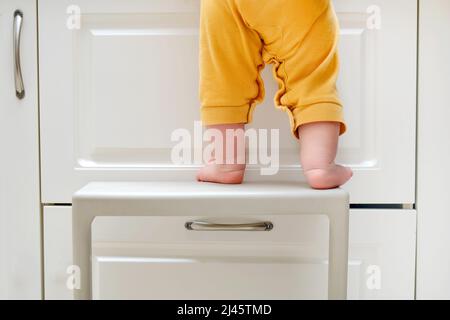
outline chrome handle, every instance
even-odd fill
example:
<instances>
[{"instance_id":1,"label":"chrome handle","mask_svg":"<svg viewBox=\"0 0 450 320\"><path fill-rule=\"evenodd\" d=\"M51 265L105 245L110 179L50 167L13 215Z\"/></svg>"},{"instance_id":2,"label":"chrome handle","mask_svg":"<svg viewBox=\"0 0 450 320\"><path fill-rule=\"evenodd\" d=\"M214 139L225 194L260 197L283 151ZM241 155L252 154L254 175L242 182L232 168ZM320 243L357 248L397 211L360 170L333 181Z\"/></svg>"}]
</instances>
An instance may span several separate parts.
<instances>
[{"instance_id":1,"label":"chrome handle","mask_svg":"<svg viewBox=\"0 0 450 320\"><path fill-rule=\"evenodd\" d=\"M14 74L16 95L18 99L23 99L25 95L25 91L23 81L21 68L20 49L20 42L21 34L23 19L23 14L20 10L16 10L14 13L13 31L14 51Z\"/></svg>"},{"instance_id":2,"label":"chrome handle","mask_svg":"<svg viewBox=\"0 0 450 320\"><path fill-rule=\"evenodd\" d=\"M188 230L199 231L269 231L273 229L273 223L268 221L262 222L251 223L239 224L227 224L213 223L205 221L193 221L191 222L186 222L184 227Z\"/></svg>"}]
</instances>

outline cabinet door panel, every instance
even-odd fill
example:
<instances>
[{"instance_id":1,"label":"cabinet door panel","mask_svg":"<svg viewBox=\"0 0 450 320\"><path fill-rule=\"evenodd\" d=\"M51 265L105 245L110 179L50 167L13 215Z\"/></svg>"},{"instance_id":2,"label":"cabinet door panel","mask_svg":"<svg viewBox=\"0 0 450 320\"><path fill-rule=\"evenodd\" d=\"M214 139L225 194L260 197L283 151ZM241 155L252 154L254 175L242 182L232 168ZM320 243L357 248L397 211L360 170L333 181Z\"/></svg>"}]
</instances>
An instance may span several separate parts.
<instances>
[{"instance_id":1,"label":"cabinet door panel","mask_svg":"<svg viewBox=\"0 0 450 320\"><path fill-rule=\"evenodd\" d=\"M40 222L38 119L36 17L36 1L30 0L1 0L0 5L0 168L0 299L41 299ZM19 44L20 54L20 62L25 93L22 99L17 98L15 84L15 62L13 29L14 13L19 9L22 13L22 25Z\"/></svg>"},{"instance_id":2,"label":"cabinet door panel","mask_svg":"<svg viewBox=\"0 0 450 320\"><path fill-rule=\"evenodd\" d=\"M287 294L297 295L303 298L326 298L327 280L326 251L327 225L319 220L303 220L297 232L291 232L293 220L283 221L291 224L284 234L274 238L269 242L258 242L254 237L245 239L247 246L241 247L241 257L236 260L227 260L232 254L239 255L239 250L226 250L243 242L240 234L230 242L230 235L219 235L211 242L211 235L197 232L188 238L183 228L179 228L179 222L175 217L164 229L161 223L156 223L149 218L120 217L97 219L93 230L94 292L97 298L145 298L193 296L198 298L212 289L200 279L207 279L223 289L222 296L231 294L230 284L215 277L219 271L239 280L242 276L237 270L254 270L263 274L269 270L277 275L276 280L269 284L279 294L282 287L294 289ZM350 210L350 236L348 298L353 299L414 299L415 245L415 210ZM45 207L44 217L45 227L45 275L46 299L72 299L72 292L65 286L69 275L65 272L71 263L71 207L56 207ZM285 249L277 254L279 258L284 253L290 256L285 263L267 264L270 250L278 244L278 248ZM260 259L248 259L245 250L250 248L253 257L259 254ZM202 254L204 258L207 254L222 257L218 259L197 259ZM169 225L178 227L177 232L166 232ZM193 287L191 275L200 275L199 279ZM260 282L241 282L254 287L261 286ZM241 297L248 297L251 293L245 290L240 290ZM286 284L287 279L295 278L297 283ZM295 274L291 268L294 264L297 270ZM194 288L201 288L205 291L199 291ZM175 286L179 291L174 294Z\"/></svg>"},{"instance_id":3,"label":"cabinet door panel","mask_svg":"<svg viewBox=\"0 0 450 320\"><path fill-rule=\"evenodd\" d=\"M40 26L41 126L43 197L46 203L69 203L73 192L90 181L193 179L197 165L178 165L171 162L171 148L177 143L171 141L171 132L183 127L194 135L194 121L199 120L198 86L198 18L199 0L140 0L103 2L98 0L55 1L41 0L39 4ZM350 191L352 203L414 203L416 54L416 0L334 0L341 26L341 74L339 86L345 105L345 114L349 127L348 133L341 139L338 161L355 169L355 177L344 187ZM246 179L304 180L298 162L298 145L290 136L287 116L274 108L272 99L278 87L271 74L270 65L263 72L266 88L266 101L256 108L254 128L280 128L280 172L274 176L261 176L256 166L250 166ZM377 12L381 12L381 29L367 28Z\"/></svg>"},{"instance_id":4,"label":"cabinet door panel","mask_svg":"<svg viewBox=\"0 0 450 320\"><path fill-rule=\"evenodd\" d=\"M450 65L448 61L450 54L450 38L444 30L450 30L450 2L443 0L420 1L420 40L419 66L418 137L418 153L417 157L418 165L417 178L420 182L417 187L417 209L420 214L418 218L417 276L416 298L426 300L433 299L446 300L450 299L450 252L449 248L450 236L448 229L450 222L450 208L447 200L449 195L448 184L450 177L450 170L444 169L450 161L450 145L447 140L450 135L450 128L448 121L450 114L449 104L450 98L450 92L447 87L450 82Z\"/></svg>"}]
</instances>

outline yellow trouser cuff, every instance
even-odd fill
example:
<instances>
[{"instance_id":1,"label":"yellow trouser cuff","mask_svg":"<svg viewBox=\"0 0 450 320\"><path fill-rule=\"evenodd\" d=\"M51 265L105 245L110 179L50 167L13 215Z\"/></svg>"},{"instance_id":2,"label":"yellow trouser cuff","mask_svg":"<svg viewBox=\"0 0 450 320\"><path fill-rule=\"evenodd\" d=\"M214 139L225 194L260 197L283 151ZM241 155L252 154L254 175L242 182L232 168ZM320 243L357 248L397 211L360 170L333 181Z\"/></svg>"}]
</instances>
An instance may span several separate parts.
<instances>
[{"instance_id":1,"label":"yellow trouser cuff","mask_svg":"<svg viewBox=\"0 0 450 320\"><path fill-rule=\"evenodd\" d=\"M244 123L245 124L251 122L252 111L253 107L248 104L241 106L234 106L212 107L201 107L201 119L204 125L232 124Z\"/></svg>"},{"instance_id":2,"label":"yellow trouser cuff","mask_svg":"<svg viewBox=\"0 0 450 320\"><path fill-rule=\"evenodd\" d=\"M298 139L298 133L297 131L298 127L304 124L314 122L325 121L340 122L340 131L339 135L345 134L346 130L346 126L343 114L343 109L341 105L334 103L325 102L327 103L320 103L304 106L297 107L291 110L291 126L293 135Z\"/></svg>"}]
</instances>

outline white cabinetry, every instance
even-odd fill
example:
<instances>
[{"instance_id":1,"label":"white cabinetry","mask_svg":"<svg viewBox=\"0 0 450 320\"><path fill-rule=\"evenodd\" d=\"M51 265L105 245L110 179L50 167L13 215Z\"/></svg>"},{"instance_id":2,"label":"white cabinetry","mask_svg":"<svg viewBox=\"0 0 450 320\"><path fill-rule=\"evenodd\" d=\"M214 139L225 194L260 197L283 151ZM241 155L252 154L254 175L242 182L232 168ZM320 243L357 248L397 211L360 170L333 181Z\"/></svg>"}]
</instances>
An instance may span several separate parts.
<instances>
[{"instance_id":1,"label":"white cabinetry","mask_svg":"<svg viewBox=\"0 0 450 320\"><path fill-rule=\"evenodd\" d=\"M28 0L1 0L0 5L0 165L0 299L39 299L41 295L40 224L39 167L38 133L37 48L36 1ZM18 81L22 73L25 96L21 93L21 84L19 80L15 86L15 72ZM17 68L20 64L21 72Z\"/></svg>"},{"instance_id":2,"label":"white cabinetry","mask_svg":"<svg viewBox=\"0 0 450 320\"><path fill-rule=\"evenodd\" d=\"M420 69L419 84L418 131L418 168L417 207L419 211L418 220L417 279L417 299L450 299L450 235L449 231L450 221L449 191L450 171L448 167L450 160L450 145L448 141L450 134L450 127L448 123L450 116L450 92L447 87L450 82L450 38L448 34L450 27L450 2L445 0L420 1L420 41L421 45L419 63Z\"/></svg>"},{"instance_id":3,"label":"white cabinetry","mask_svg":"<svg viewBox=\"0 0 450 320\"><path fill-rule=\"evenodd\" d=\"M193 131L194 121L199 120L198 86L198 36L199 0L120 0L112 1L90 0L39 0L40 125L42 202L46 204L70 204L73 192L92 181L180 180L193 179L197 168L192 165L176 165L171 162L171 133L180 127ZM333 0L341 25L341 76L338 84L345 104L345 114L349 129L340 142L338 161L355 169L354 178L343 187L349 191L351 204L415 204L415 182L417 26L417 0ZM322 297L326 289L326 270L323 260L327 249L320 246L327 234L318 226L314 235L306 229L291 239L266 243L256 243L258 262L233 257L227 246L231 239L221 239L213 251L201 241L183 246L180 234L169 230L172 224L152 218L142 218L97 219L93 227L93 284L95 298L210 297L227 297L229 283L222 280L234 278L241 286L240 297L250 297L243 284L259 286L257 275L273 270L275 277L267 283L274 298L286 294L290 297ZM351 211L349 282L349 298L410 298L414 297L415 241L415 210L368 209ZM67 276L66 270L71 260L71 206L46 206L44 223L45 269L45 298L70 298L72 293L65 288ZM277 87L268 67L262 72L266 85L266 101L256 109L254 128L280 128L281 168L277 176L262 178L278 180L303 180L298 162L298 146L290 135L286 116L274 109L272 99ZM206 282L197 283L191 292L193 276L214 277L227 264L226 278L211 277L222 290L214 296ZM276 246L279 241L280 252L296 251L283 263L264 260L268 246ZM242 239L238 237L232 240L242 248L232 254L244 255L251 245L242 245ZM261 179L255 167L250 167L247 180ZM237 270L255 270L254 276L244 278ZM196 260L201 256L212 263L188 263L189 258ZM315 244L314 250L303 250L305 243ZM160 233L146 233L161 225ZM161 251L165 253L167 260L159 260ZM186 260L177 259L183 253ZM279 223L290 223L287 218ZM308 233L312 238L301 238Z\"/></svg>"},{"instance_id":4,"label":"white cabinetry","mask_svg":"<svg viewBox=\"0 0 450 320\"><path fill-rule=\"evenodd\" d=\"M193 130L194 123L199 117L197 92L198 70L198 16L200 0L140 0L118 1L80 0L39 0L39 9L42 169L43 203L70 203L72 193L91 181L193 179L196 167L174 165L170 159L172 131L178 128ZM416 52L417 0L334 0L341 24L341 50L342 72L339 85L344 102L349 131L341 140L338 161L355 168L355 176L344 188L349 190L351 203L414 203L415 163ZM275 93L276 85L267 67L264 74L267 90L267 101L256 110L254 127L280 128L281 166L280 174L271 178L302 180L302 175L298 163L298 147L290 135L286 115L274 109L271 97ZM381 28L369 28L367 21L378 13L381 9ZM248 180L260 179L259 171L249 169Z\"/></svg>"},{"instance_id":5,"label":"white cabinetry","mask_svg":"<svg viewBox=\"0 0 450 320\"><path fill-rule=\"evenodd\" d=\"M200 0L1 0L0 7L0 202L0 298L40 298L43 291L48 299L71 298L72 294L66 287L68 267L72 262L71 225L71 197L74 192L91 181L180 180L194 179L196 166L172 164L170 157L172 131L181 127L191 131L199 118L198 87L198 24ZM171 229L173 220L165 218L98 218L92 228L94 297L99 298L176 298L229 297L232 283L239 284L235 297L252 298L263 291L247 289L269 286L272 297L326 297L326 288L327 224L320 220L291 221L300 218L279 216L280 224L292 228L298 223L300 232L281 233L269 241L246 242L243 235L211 239L200 235L196 241L184 245L182 235ZM346 186L353 204L415 204L416 88L418 0L333 0L341 25L341 75L338 85L344 101L348 130L340 142L338 161L353 168L356 175ZM449 44L444 41L435 42L435 35L446 29L450 5L444 0L421 1L421 89L419 93L420 133L418 203L420 232L417 293L420 298L448 296L448 260L442 240L445 236L448 211L442 201L447 183L440 170L448 156L435 141L436 130L446 136L444 110L449 99L443 98L449 72L439 62L447 60ZM349 299L414 298L416 211L401 209L351 209L350 231ZM256 109L254 128L280 128L281 170L277 176L262 178L278 180L303 180L298 161L298 146L290 135L286 116L274 108L272 98L277 88L268 66L263 73L266 86L266 101ZM40 204L45 208L43 226L44 264L41 263ZM247 180L261 179L255 167L250 167ZM19 62L21 66L25 96L20 95ZM21 40L14 36L14 26L18 28L21 21ZM279 248L278 256L267 259L273 247ZM267 281L259 282L269 271L274 275ZM211 292L210 280L222 290ZM44 291L41 287L41 265L44 269ZM194 277L207 280L193 286ZM255 253L253 260L246 258L249 250Z\"/></svg>"},{"instance_id":6,"label":"white cabinetry","mask_svg":"<svg viewBox=\"0 0 450 320\"><path fill-rule=\"evenodd\" d=\"M274 235L269 241L263 241L245 233L209 235L204 233L195 234L196 240L183 241L184 230L180 229L186 217L159 217L137 218L130 217L98 218L94 221L92 229L93 271L93 293L95 298L133 299L152 298L261 298L254 295L271 293L271 298L283 297L316 298L327 298L327 268L326 263L328 222L316 217L292 217L277 217L286 232ZM350 225L349 299L414 299L415 243L415 210L351 210ZM72 249L71 244L71 207L45 207L44 218L45 242L46 246L45 259L46 268L45 281L47 299L72 299L72 292L65 286L69 275L66 271L71 264Z\"/></svg>"}]
</instances>

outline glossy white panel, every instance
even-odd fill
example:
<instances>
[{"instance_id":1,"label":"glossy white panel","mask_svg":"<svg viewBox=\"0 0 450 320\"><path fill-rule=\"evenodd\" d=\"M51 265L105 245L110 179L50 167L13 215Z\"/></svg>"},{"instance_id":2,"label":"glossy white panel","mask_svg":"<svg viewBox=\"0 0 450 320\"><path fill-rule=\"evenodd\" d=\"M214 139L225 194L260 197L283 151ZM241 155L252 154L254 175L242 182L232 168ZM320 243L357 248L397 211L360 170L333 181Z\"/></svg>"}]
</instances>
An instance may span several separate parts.
<instances>
[{"instance_id":1,"label":"glossy white panel","mask_svg":"<svg viewBox=\"0 0 450 320\"><path fill-rule=\"evenodd\" d=\"M176 128L189 128L198 117L197 89L198 75L198 66L196 62L198 54L197 44L198 40L197 19L195 14L154 14L138 15L131 20L131 16L115 15L90 15L82 19L83 28L74 35L75 66L80 71L75 74L74 81L77 85L77 95L75 134L76 166L83 168L129 167L145 167L154 164L166 164L170 162L171 134Z\"/></svg>"},{"instance_id":2,"label":"glossy white panel","mask_svg":"<svg viewBox=\"0 0 450 320\"><path fill-rule=\"evenodd\" d=\"M428 1L420 1L420 37L418 129L418 168L417 177L418 181L417 192L418 227L417 272L417 299L450 299L450 237L449 228L450 222L449 189L450 173L448 166L450 159L450 145L448 141L450 134L450 128L448 121L450 114L449 102L450 98L450 92L448 88L450 81L450 66L448 57L450 56L450 39L447 32L450 28L450 2L443 0L432 0Z\"/></svg>"},{"instance_id":3,"label":"glossy white panel","mask_svg":"<svg viewBox=\"0 0 450 320\"><path fill-rule=\"evenodd\" d=\"M30 0L1 0L0 5L0 160L0 299L41 299L40 220L39 167L38 98L36 23L36 1ZM20 61L25 91L25 95L22 100L17 98L14 82L14 75L15 65L13 41L13 22L15 10L21 10L23 15L20 45Z\"/></svg>"},{"instance_id":4,"label":"glossy white panel","mask_svg":"<svg viewBox=\"0 0 450 320\"><path fill-rule=\"evenodd\" d=\"M96 229L93 235L95 242L97 283L100 287L96 294L119 295L116 290L120 289L124 295L138 297L154 295L154 285L149 284L151 279L155 280L155 275L166 275L174 270L181 272L180 266L176 261L188 267L184 272L191 275L200 269L204 271L203 276L215 275L217 271L212 262L203 264L191 263L183 258L201 254L205 255L218 254L214 242L202 242L208 239L208 235L200 233L193 234L196 238L188 241L181 236L182 226L179 232L169 232L159 224L154 224L143 218L105 218L100 222L96 222ZM348 299L414 299L415 249L415 211L407 210L359 210L351 210L350 219L350 250ZM65 285L68 276L65 271L71 260L71 207L57 207L45 208L46 256L46 299L72 298ZM306 258L326 256L326 247L321 249L317 245L323 241L320 223L311 221L298 227L302 232L293 233L278 244L279 248L290 248L289 243L296 243L297 252L302 258L296 278L303 285L295 287L297 294L304 296L326 298L326 265ZM261 253L269 252L264 243L254 242L252 248L253 252ZM247 267L252 264L242 258L233 262ZM236 250L224 251L223 257L245 249L241 247ZM133 290L126 290L128 277L133 281ZM227 237L222 235L216 240L222 243L221 249L226 248L223 244ZM186 294L195 293L187 286L182 293ZM223 268L226 260L222 259L215 263ZM169 294L169 289L167 285L162 288L162 293ZM167 260L170 251L174 257L180 260ZM228 245L238 246L239 241L231 241ZM169 272L162 269L165 265L173 269ZM165 255L166 261L154 259ZM271 241L268 245L274 246L277 242ZM195 250L197 244L201 244L201 248ZM307 243L312 250L298 250L308 248ZM191 279L182 280L187 284ZM175 281L171 285L181 285Z\"/></svg>"},{"instance_id":5,"label":"glossy white panel","mask_svg":"<svg viewBox=\"0 0 450 320\"><path fill-rule=\"evenodd\" d=\"M47 300L62 300L73 299L73 293L67 285L71 270L70 267L72 264L72 211L70 206L59 206L61 207L46 206L44 209L44 222L43 226L44 236L44 280L45 294L44 298Z\"/></svg>"},{"instance_id":6,"label":"glossy white panel","mask_svg":"<svg viewBox=\"0 0 450 320\"><path fill-rule=\"evenodd\" d=\"M193 219L192 217L158 217L135 219L126 217L114 219L100 217L95 220L92 226L93 260L93 299L255 299L265 299L322 298L327 296L327 271L326 258L328 250L328 219L323 216L278 216L262 216L257 219L274 222L274 229L268 232L251 231L243 232L201 232L189 231L184 228L184 223ZM314 277L320 270L324 271L325 277ZM316 279L326 284L321 286L315 286ZM314 268L314 264L319 264L320 268ZM122 226L127 225L127 232ZM236 222L236 217L230 221ZM118 234L118 238L111 235Z\"/></svg>"},{"instance_id":7,"label":"glossy white panel","mask_svg":"<svg viewBox=\"0 0 450 320\"><path fill-rule=\"evenodd\" d=\"M73 192L90 181L133 180L167 180L194 179L196 167L175 165L170 160L170 151L175 142L170 142L170 133L177 128L185 128L193 132L194 121L199 119L197 89L198 73L197 49L199 0L146 1L140 0L110 2L106 5L99 1L40 0L41 123L43 198L47 203L69 203ZM339 86L344 102L349 129L340 142L338 161L354 168L355 176L344 188L350 191L352 203L414 203L415 133L416 22L417 18L416 0L344 0L335 0L335 5L341 25L341 74ZM247 180L304 180L298 162L298 145L289 132L287 116L273 107L273 100L276 88L269 65L263 73L266 89L266 101L256 109L254 128L280 128L280 173L276 176L261 176L256 167L249 167ZM65 11L72 3L80 8L80 29L70 30L65 26L70 15ZM382 13L381 29L371 29L366 26L373 13L367 11L374 4Z\"/></svg>"}]
</instances>

